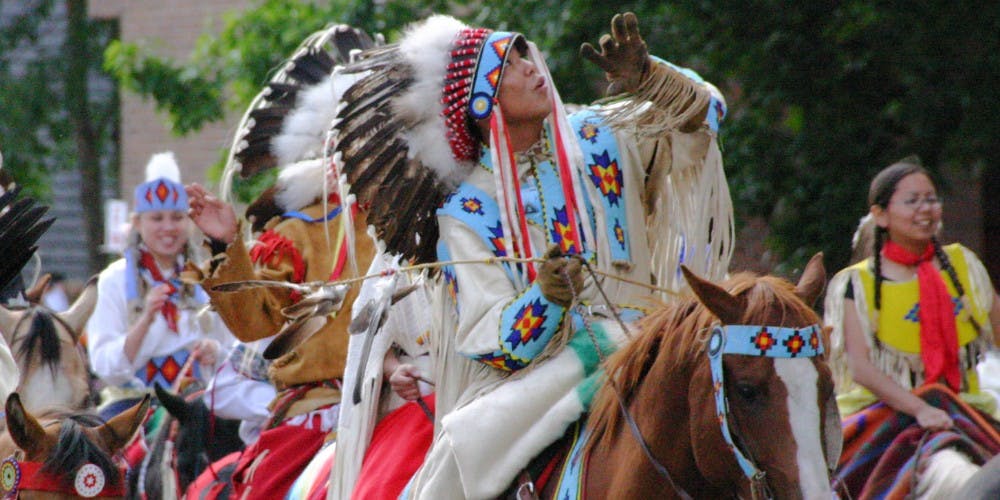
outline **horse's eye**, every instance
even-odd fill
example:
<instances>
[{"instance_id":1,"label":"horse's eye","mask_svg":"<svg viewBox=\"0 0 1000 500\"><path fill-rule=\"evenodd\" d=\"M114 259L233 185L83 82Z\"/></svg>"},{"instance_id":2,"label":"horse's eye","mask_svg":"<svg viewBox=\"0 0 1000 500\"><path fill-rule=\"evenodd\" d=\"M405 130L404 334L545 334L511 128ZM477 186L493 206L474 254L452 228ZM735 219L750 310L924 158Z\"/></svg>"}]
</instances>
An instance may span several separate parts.
<instances>
[{"instance_id":1,"label":"horse's eye","mask_svg":"<svg viewBox=\"0 0 1000 500\"><path fill-rule=\"evenodd\" d=\"M735 386L735 390L738 396L748 403L751 403L757 400L760 396L760 392L757 387L751 384L743 383L737 383Z\"/></svg>"}]
</instances>

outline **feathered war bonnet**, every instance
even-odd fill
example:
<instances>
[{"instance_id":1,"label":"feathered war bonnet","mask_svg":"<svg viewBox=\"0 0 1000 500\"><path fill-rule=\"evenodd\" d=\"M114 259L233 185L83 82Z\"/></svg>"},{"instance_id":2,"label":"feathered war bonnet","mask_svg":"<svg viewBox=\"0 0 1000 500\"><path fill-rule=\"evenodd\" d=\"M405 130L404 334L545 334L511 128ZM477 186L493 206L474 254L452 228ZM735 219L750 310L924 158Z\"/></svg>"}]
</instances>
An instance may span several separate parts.
<instances>
[{"instance_id":1,"label":"feathered war bonnet","mask_svg":"<svg viewBox=\"0 0 1000 500\"><path fill-rule=\"evenodd\" d=\"M369 221L389 251L419 263L435 261L439 231L435 213L447 194L463 181L479 162L484 140L489 140L493 151L493 138L480 138L476 121L490 119L492 129L500 109L495 105L506 61L514 48L528 55L545 68L537 51L521 34L470 27L452 17L435 15L410 27L398 43L365 52L343 71L367 74L344 94L333 132L337 139L336 154L352 193L356 194L360 203L370 206ZM543 68L543 74L554 91L550 75Z\"/></svg>"},{"instance_id":2,"label":"feathered war bonnet","mask_svg":"<svg viewBox=\"0 0 1000 500\"><path fill-rule=\"evenodd\" d=\"M329 163L324 155L329 128L335 116L340 96L361 76L341 73L338 66L348 63L352 55L375 46L378 42L361 30L345 25L333 25L310 35L300 45L252 102L237 130L224 173L221 191L224 197L230 195L233 179L238 172L242 179L273 168L281 168L276 182L246 208L246 216L253 221L253 229L259 231L269 219L284 212L298 210L313 203L334 187L327 182Z\"/></svg>"},{"instance_id":3,"label":"feathered war bonnet","mask_svg":"<svg viewBox=\"0 0 1000 500\"><path fill-rule=\"evenodd\" d=\"M134 191L134 212L139 213L154 211L188 211L188 199L181 180L179 168L174 155L171 151L152 155L146 166L145 177L145 182L138 185Z\"/></svg>"}]
</instances>

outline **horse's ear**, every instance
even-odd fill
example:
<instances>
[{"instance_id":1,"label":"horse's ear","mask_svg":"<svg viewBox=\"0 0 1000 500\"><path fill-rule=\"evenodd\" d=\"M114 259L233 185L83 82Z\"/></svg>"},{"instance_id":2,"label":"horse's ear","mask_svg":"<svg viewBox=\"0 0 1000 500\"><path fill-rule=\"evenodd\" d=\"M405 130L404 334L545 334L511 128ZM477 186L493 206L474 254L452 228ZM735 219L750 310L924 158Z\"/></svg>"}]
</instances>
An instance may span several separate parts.
<instances>
[{"instance_id":1,"label":"horse's ear","mask_svg":"<svg viewBox=\"0 0 1000 500\"><path fill-rule=\"evenodd\" d=\"M183 398L168 391L157 383L154 388L157 398L166 410L181 423L185 423L189 415L189 406Z\"/></svg>"},{"instance_id":2,"label":"horse's ear","mask_svg":"<svg viewBox=\"0 0 1000 500\"><path fill-rule=\"evenodd\" d=\"M93 312L97 301L97 277L93 276L88 282L80 296L73 303L69 310L58 314L61 319L72 328L71 334L77 341L87 321Z\"/></svg>"},{"instance_id":3,"label":"horse's ear","mask_svg":"<svg viewBox=\"0 0 1000 500\"><path fill-rule=\"evenodd\" d=\"M44 429L36 419L25 410L18 394L14 392L9 395L5 405L7 428L15 444L20 448L30 457L40 454L45 451L45 434Z\"/></svg>"},{"instance_id":4,"label":"horse's ear","mask_svg":"<svg viewBox=\"0 0 1000 500\"><path fill-rule=\"evenodd\" d=\"M810 260L807 264L799 281L795 288L796 295L812 308L816 300L822 292L825 287L826 281L826 272L823 263L823 253L818 251Z\"/></svg>"},{"instance_id":5,"label":"horse's ear","mask_svg":"<svg viewBox=\"0 0 1000 500\"><path fill-rule=\"evenodd\" d=\"M48 288L52 278L51 273L45 273L28 289L23 292L26 300L31 304L41 304L42 297Z\"/></svg>"},{"instance_id":6,"label":"horse's ear","mask_svg":"<svg viewBox=\"0 0 1000 500\"><path fill-rule=\"evenodd\" d=\"M701 302L714 314L725 324L738 324L743 316L744 308L738 299L722 288L706 280L701 279L686 267L682 265L681 269L687 282Z\"/></svg>"},{"instance_id":7,"label":"horse's ear","mask_svg":"<svg viewBox=\"0 0 1000 500\"><path fill-rule=\"evenodd\" d=\"M108 447L108 452L113 453L123 448L131 439L135 432L145 419L150 405L151 397L147 394L139 403L112 418L106 423L98 427L97 430L103 441Z\"/></svg>"}]
</instances>

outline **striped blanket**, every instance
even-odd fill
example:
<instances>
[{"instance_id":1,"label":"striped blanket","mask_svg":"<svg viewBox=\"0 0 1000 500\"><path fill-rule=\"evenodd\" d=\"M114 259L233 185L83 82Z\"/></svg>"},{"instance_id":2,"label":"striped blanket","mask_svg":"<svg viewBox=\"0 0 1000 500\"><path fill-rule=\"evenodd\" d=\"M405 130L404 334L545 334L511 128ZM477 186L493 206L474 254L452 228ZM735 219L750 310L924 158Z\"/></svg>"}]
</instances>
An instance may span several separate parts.
<instances>
[{"instance_id":1,"label":"striped blanket","mask_svg":"<svg viewBox=\"0 0 1000 500\"><path fill-rule=\"evenodd\" d=\"M946 448L953 448L967 455L977 464L983 464L1000 451L1000 422L971 407L944 386L930 385L916 389L914 393L934 406L947 411L956 424L952 429L933 432L923 430L912 417L898 412L880 402L870 406L846 418L843 423L844 447L834 478L835 491L845 498L866 499L870 498L903 499L909 493L915 480L914 474L919 474L931 455Z\"/></svg>"}]
</instances>

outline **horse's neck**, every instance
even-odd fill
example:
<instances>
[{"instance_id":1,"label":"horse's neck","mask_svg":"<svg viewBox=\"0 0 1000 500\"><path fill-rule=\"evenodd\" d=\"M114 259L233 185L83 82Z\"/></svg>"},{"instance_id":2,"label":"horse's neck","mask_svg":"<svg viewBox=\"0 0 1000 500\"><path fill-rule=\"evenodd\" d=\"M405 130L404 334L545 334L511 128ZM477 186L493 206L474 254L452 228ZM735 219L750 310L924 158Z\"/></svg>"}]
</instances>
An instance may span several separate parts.
<instances>
[{"instance_id":1,"label":"horse's neck","mask_svg":"<svg viewBox=\"0 0 1000 500\"><path fill-rule=\"evenodd\" d=\"M588 495L599 499L613 492L631 498L662 498L665 491L671 491L668 481L657 472L656 468L644 452L636 451L639 445L626 418L631 418L639 429L650 452L669 472L671 480L689 492L707 490L707 485L697 477L690 436L688 381L692 367L683 367L681 373L668 373L667 363L657 360L636 389L628 405L628 415L611 433L610 447L593 447L589 460L588 479Z\"/></svg>"}]
</instances>

